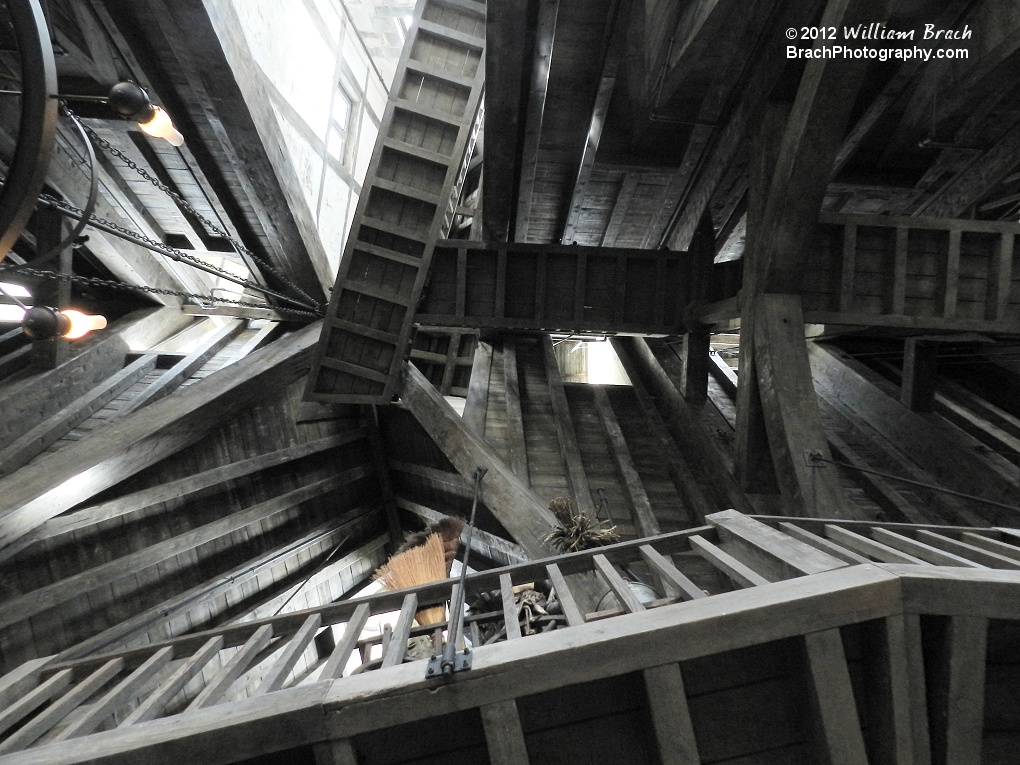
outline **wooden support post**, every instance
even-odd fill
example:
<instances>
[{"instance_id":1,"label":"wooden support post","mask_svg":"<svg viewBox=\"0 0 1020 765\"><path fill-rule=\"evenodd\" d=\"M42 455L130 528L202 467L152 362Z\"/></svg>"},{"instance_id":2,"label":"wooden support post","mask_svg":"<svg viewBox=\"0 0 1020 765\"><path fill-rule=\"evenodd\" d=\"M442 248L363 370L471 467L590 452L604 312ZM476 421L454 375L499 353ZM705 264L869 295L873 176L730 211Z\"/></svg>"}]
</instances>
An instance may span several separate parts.
<instances>
[{"instance_id":1,"label":"wooden support post","mask_svg":"<svg viewBox=\"0 0 1020 765\"><path fill-rule=\"evenodd\" d=\"M643 675L652 723L662 765L695 765L701 762L689 709L680 666L674 663L644 669Z\"/></svg>"},{"instance_id":2,"label":"wooden support post","mask_svg":"<svg viewBox=\"0 0 1020 765\"><path fill-rule=\"evenodd\" d=\"M316 765L359 765L359 761L351 739L342 739L331 741L321 742L313 745L313 754Z\"/></svg>"},{"instance_id":3,"label":"wooden support post","mask_svg":"<svg viewBox=\"0 0 1020 765\"><path fill-rule=\"evenodd\" d=\"M483 437L488 406L489 383L493 353L493 346L480 338L475 348L469 385L463 415L466 426Z\"/></svg>"},{"instance_id":4,"label":"wooden support post","mask_svg":"<svg viewBox=\"0 0 1020 765\"><path fill-rule=\"evenodd\" d=\"M508 459L509 465L514 472L526 485L530 485L528 470L523 418L520 399L516 346L515 340L510 337L503 337L503 355L505 382L506 420Z\"/></svg>"},{"instance_id":5,"label":"wooden support post","mask_svg":"<svg viewBox=\"0 0 1020 765\"><path fill-rule=\"evenodd\" d=\"M577 442L577 438L570 412L559 368L549 335L541 335L541 341L547 380L561 453L567 468L567 476L576 507L579 511L594 517L596 510Z\"/></svg>"},{"instance_id":6,"label":"wooden support post","mask_svg":"<svg viewBox=\"0 0 1020 765\"><path fill-rule=\"evenodd\" d=\"M925 663L928 668L929 691L932 713L931 720L932 760L935 765L979 765L981 761L982 733L984 725L985 682L988 618L969 616L952 616L937 624L931 624L933 634L925 635Z\"/></svg>"},{"instance_id":7,"label":"wooden support post","mask_svg":"<svg viewBox=\"0 0 1020 765\"><path fill-rule=\"evenodd\" d=\"M482 705L479 709L481 716L490 764L495 765L527 765L530 761L515 699L508 699Z\"/></svg>"},{"instance_id":8,"label":"wooden support post","mask_svg":"<svg viewBox=\"0 0 1020 765\"><path fill-rule=\"evenodd\" d=\"M596 406L609 440L617 470L631 506L633 518L643 537L658 536L661 530L639 475L635 467L629 450L605 389L601 386L592 386Z\"/></svg>"},{"instance_id":9,"label":"wooden support post","mask_svg":"<svg viewBox=\"0 0 1020 765\"><path fill-rule=\"evenodd\" d=\"M403 662L407 649L407 643L415 616L417 605L417 594L409 593L404 597L395 628L389 640L384 643L382 667L386 668L399 665Z\"/></svg>"},{"instance_id":10,"label":"wooden support post","mask_svg":"<svg viewBox=\"0 0 1020 765\"><path fill-rule=\"evenodd\" d=\"M320 675L320 679L335 679L340 678L355 648L370 614L369 606L366 602L359 605L345 626L344 632L326 663Z\"/></svg>"},{"instance_id":11,"label":"wooden support post","mask_svg":"<svg viewBox=\"0 0 1020 765\"><path fill-rule=\"evenodd\" d=\"M522 634L519 617L514 595L511 577L510 573L500 574L500 584L501 600L507 640L521 638Z\"/></svg>"},{"instance_id":12,"label":"wooden support post","mask_svg":"<svg viewBox=\"0 0 1020 765\"><path fill-rule=\"evenodd\" d=\"M904 344L904 355L901 386L901 402L910 409L917 412L934 412L937 375L937 362L939 343L909 337Z\"/></svg>"},{"instance_id":13,"label":"wooden support post","mask_svg":"<svg viewBox=\"0 0 1020 765\"><path fill-rule=\"evenodd\" d=\"M832 765L867 765L868 761L841 636L838 628L804 635L804 642L810 678L819 725L828 761Z\"/></svg>"},{"instance_id":14,"label":"wooden support post","mask_svg":"<svg viewBox=\"0 0 1020 765\"><path fill-rule=\"evenodd\" d=\"M823 460L831 458L815 394L805 345L803 316L799 297L788 295L760 295L755 303L755 352L758 378L768 437L786 512L791 515L845 519L862 517L862 513L851 508L843 492L835 466L813 461L811 455L819 455Z\"/></svg>"},{"instance_id":15,"label":"wooden support post","mask_svg":"<svg viewBox=\"0 0 1020 765\"><path fill-rule=\"evenodd\" d=\"M397 510L386 450L386 445L378 424L378 412L375 405L367 405L362 407L363 419L371 448L383 502L385 506L387 523L392 551L396 551L404 541L404 536Z\"/></svg>"},{"instance_id":16,"label":"wooden support post","mask_svg":"<svg viewBox=\"0 0 1020 765\"><path fill-rule=\"evenodd\" d=\"M710 345L710 336L708 332L698 331L693 331L685 334L683 338L683 361L682 394L687 401L693 403L699 403L707 399L708 372Z\"/></svg>"}]
</instances>

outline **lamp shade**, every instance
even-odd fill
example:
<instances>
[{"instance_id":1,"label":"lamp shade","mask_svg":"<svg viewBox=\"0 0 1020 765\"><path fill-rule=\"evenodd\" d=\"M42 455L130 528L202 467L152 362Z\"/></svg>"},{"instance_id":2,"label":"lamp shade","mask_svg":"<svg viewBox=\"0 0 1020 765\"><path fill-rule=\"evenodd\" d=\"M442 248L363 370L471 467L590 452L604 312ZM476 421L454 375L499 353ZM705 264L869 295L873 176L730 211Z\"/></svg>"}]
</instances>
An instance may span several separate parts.
<instances>
[{"instance_id":1,"label":"lamp shade","mask_svg":"<svg viewBox=\"0 0 1020 765\"><path fill-rule=\"evenodd\" d=\"M151 136L164 139L174 146L181 146L184 142L184 137L174 126L167 112L159 107L154 107L154 115L150 120L143 122L139 121L139 127L146 133Z\"/></svg>"}]
</instances>

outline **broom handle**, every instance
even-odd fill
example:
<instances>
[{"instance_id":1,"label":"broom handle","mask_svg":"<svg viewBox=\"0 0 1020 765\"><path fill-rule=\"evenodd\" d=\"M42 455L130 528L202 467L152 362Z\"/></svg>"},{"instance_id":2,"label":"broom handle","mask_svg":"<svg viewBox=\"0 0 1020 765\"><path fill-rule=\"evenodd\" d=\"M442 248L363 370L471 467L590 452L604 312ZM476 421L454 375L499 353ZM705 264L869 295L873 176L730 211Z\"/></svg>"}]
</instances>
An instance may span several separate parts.
<instances>
[{"instance_id":1,"label":"broom handle","mask_svg":"<svg viewBox=\"0 0 1020 765\"><path fill-rule=\"evenodd\" d=\"M467 534L459 586L454 601L451 605L451 611L447 641L444 646L443 657L441 664L443 674L448 676L454 673L456 646L466 594L466 579L473 531L481 481L488 469L478 466L474 472L475 483L473 500L470 519Z\"/></svg>"}]
</instances>

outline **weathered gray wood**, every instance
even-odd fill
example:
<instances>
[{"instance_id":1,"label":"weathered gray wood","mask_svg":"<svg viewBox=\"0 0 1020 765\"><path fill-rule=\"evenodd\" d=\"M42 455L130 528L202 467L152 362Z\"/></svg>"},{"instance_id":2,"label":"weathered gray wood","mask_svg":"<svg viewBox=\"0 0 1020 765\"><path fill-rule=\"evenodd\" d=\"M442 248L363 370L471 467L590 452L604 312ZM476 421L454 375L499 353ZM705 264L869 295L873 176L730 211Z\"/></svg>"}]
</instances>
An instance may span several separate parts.
<instances>
[{"instance_id":1,"label":"weathered gray wood","mask_svg":"<svg viewBox=\"0 0 1020 765\"><path fill-rule=\"evenodd\" d=\"M833 765L867 765L868 760L840 632L838 629L814 632L804 636L804 643L816 706L829 762Z\"/></svg>"},{"instance_id":2,"label":"weathered gray wood","mask_svg":"<svg viewBox=\"0 0 1020 765\"><path fill-rule=\"evenodd\" d=\"M799 527L794 524L780 521L779 526L785 533L837 558L851 564L866 563L872 563L871 559L843 547L831 541Z\"/></svg>"},{"instance_id":3,"label":"weathered gray wood","mask_svg":"<svg viewBox=\"0 0 1020 765\"><path fill-rule=\"evenodd\" d=\"M875 528L872 532L873 539L910 554L917 558L935 565L960 566L972 568L984 568L986 566L956 554L944 551L929 545L883 528Z\"/></svg>"},{"instance_id":4,"label":"weathered gray wood","mask_svg":"<svg viewBox=\"0 0 1020 765\"><path fill-rule=\"evenodd\" d=\"M54 696L62 692L70 685L74 671L67 669L60 671L27 692L0 712L0 734L4 733Z\"/></svg>"},{"instance_id":5,"label":"weathered gray wood","mask_svg":"<svg viewBox=\"0 0 1020 765\"><path fill-rule=\"evenodd\" d=\"M0 744L0 755L26 748L50 730L119 673L125 664L121 657L110 660L76 685L25 724Z\"/></svg>"},{"instance_id":6,"label":"weathered gray wood","mask_svg":"<svg viewBox=\"0 0 1020 765\"><path fill-rule=\"evenodd\" d=\"M351 739L342 739L318 743L313 746L313 753L315 760L315 765L359 765L357 756Z\"/></svg>"},{"instance_id":7,"label":"weathered gray wood","mask_svg":"<svg viewBox=\"0 0 1020 765\"><path fill-rule=\"evenodd\" d=\"M983 535L970 532L964 532L961 537L963 541L974 546L988 550L994 553L1020 562L1020 548L1006 542L997 540Z\"/></svg>"},{"instance_id":8,"label":"weathered gray wood","mask_svg":"<svg viewBox=\"0 0 1020 765\"><path fill-rule=\"evenodd\" d=\"M593 558L594 566L628 613L636 613L646 609L630 588L628 584L603 555L596 554Z\"/></svg>"},{"instance_id":9,"label":"weathered gray wood","mask_svg":"<svg viewBox=\"0 0 1020 765\"><path fill-rule=\"evenodd\" d=\"M560 451L567 468L567 476L577 510L592 517L596 516L596 510L577 442L577 438L570 412L561 376L550 336L545 334L540 337L546 374Z\"/></svg>"},{"instance_id":10,"label":"weathered gray wood","mask_svg":"<svg viewBox=\"0 0 1020 765\"><path fill-rule=\"evenodd\" d=\"M155 718L161 715L165 707L190 680L195 675L201 671L205 666L222 648L224 641L222 635L210 639L172 673L168 678L121 722L120 726L127 726Z\"/></svg>"},{"instance_id":11,"label":"weathered gray wood","mask_svg":"<svg viewBox=\"0 0 1020 765\"><path fill-rule=\"evenodd\" d=\"M269 623L258 628L245 644L234 654L223 668L205 686L202 690L189 704L186 711L192 711L214 706L220 702L232 683L246 671L258 654L268 647L273 637L273 627Z\"/></svg>"},{"instance_id":12,"label":"weathered gray wood","mask_svg":"<svg viewBox=\"0 0 1020 765\"><path fill-rule=\"evenodd\" d=\"M673 565L670 561L649 545L645 544L639 548L640 554L648 566L666 583L667 587L672 587L685 600L693 600L706 597L706 593Z\"/></svg>"},{"instance_id":13,"label":"weathered gray wood","mask_svg":"<svg viewBox=\"0 0 1020 765\"><path fill-rule=\"evenodd\" d=\"M969 616L951 616L936 661L943 663L934 683L934 693L936 714L932 720L933 760L941 765L979 765L982 761L982 733L984 726L985 681L988 619Z\"/></svg>"},{"instance_id":14,"label":"weathered gray wood","mask_svg":"<svg viewBox=\"0 0 1020 765\"><path fill-rule=\"evenodd\" d=\"M321 614L312 614L306 620L295 635L287 639L287 644L282 653L269 670L256 690L255 695L271 692L281 688L287 677L302 654L314 638L321 624Z\"/></svg>"},{"instance_id":15,"label":"weathered gray wood","mask_svg":"<svg viewBox=\"0 0 1020 765\"><path fill-rule=\"evenodd\" d=\"M384 645L382 668L395 666L403 662L407 648L407 643L414 620L417 606L417 596L413 593L409 593L404 597L396 625L390 638Z\"/></svg>"},{"instance_id":16,"label":"weathered gray wood","mask_svg":"<svg viewBox=\"0 0 1020 765\"><path fill-rule=\"evenodd\" d=\"M344 632L319 675L320 679L335 679L340 678L354 650L370 614L369 604L363 603L358 605L356 609L345 626Z\"/></svg>"},{"instance_id":17,"label":"weathered gray wood","mask_svg":"<svg viewBox=\"0 0 1020 765\"><path fill-rule=\"evenodd\" d=\"M616 467L633 512L633 516L641 536L647 537L660 535L661 529L653 511L640 477L635 467L629 450L605 389L601 386L593 386L592 390L596 407L609 440Z\"/></svg>"},{"instance_id":18,"label":"weathered gray wood","mask_svg":"<svg viewBox=\"0 0 1020 765\"><path fill-rule=\"evenodd\" d=\"M313 324L216 373L171 399L165 399L150 406L143 416L133 416L111 425L87 439L68 446L58 453L44 456L0 482L0 551L39 525L165 457L196 441L257 399L275 394L305 373L310 351L318 336L319 326Z\"/></svg>"},{"instance_id":19,"label":"weathered gray wood","mask_svg":"<svg viewBox=\"0 0 1020 765\"><path fill-rule=\"evenodd\" d=\"M862 513L849 505L840 484L836 467L830 464L808 466L805 453L818 453L824 460L831 458L816 399L805 347L802 313L799 296L761 295L755 300L755 354L759 387L768 437L786 512L790 515L850 519L863 517Z\"/></svg>"},{"instance_id":20,"label":"weathered gray wood","mask_svg":"<svg viewBox=\"0 0 1020 765\"><path fill-rule=\"evenodd\" d=\"M28 462L62 437L77 425L99 410L144 376L155 367L157 356L152 353L140 357L113 376L89 391L69 405L46 419L0 451L0 474L7 475Z\"/></svg>"},{"instance_id":21,"label":"weathered gray wood","mask_svg":"<svg viewBox=\"0 0 1020 765\"><path fill-rule=\"evenodd\" d=\"M687 332L683 337L683 374L681 380L681 393L688 402L697 403L704 401L707 396L707 387L709 372L710 335L706 332Z\"/></svg>"},{"instance_id":22,"label":"weathered gray wood","mask_svg":"<svg viewBox=\"0 0 1020 765\"><path fill-rule=\"evenodd\" d=\"M515 699L505 700L482 705L479 709L491 765L527 765L530 761Z\"/></svg>"},{"instance_id":23,"label":"weathered gray wood","mask_svg":"<svg viewBox=\"0 0 1020 765\"><path fill-rule=\"evenodd\" d=\"M717 529L721 542L737 542L756 549L782 563L793 576L818 573L822 571L844 567L846 563L805 543L754 519L743 515L733 510L729 510L707 516L706 520Z\"/></svg>"},{"instance_id":24,"label":"weathered gray wood","mask_svg":"<svg viewBox=\"0 0 1020 765\"><path fill-rule=\"evenodd\" d=\"M901 402L910 409L917 412L930 412L934 410L937 374L938 343L909 337L904 344L904 355L901 388Z\"/></svg>"},{"instance_id":25,"label":"weathered gray wood","mask_svg":"<svg viewBox=\"0 0 1020 765\"><path fill-rule=\"evenodd\" d=\"M500 588L502 608L507 639L514 639L522 637L522 633L510 573L500 574Z\"/></svg>"},{"instance_id":26,"label":"weathered gray wood","mask_svg":"<svg viewBox=\"0 0 1020 765\"><path fill-rule=\"evenodd\" d=\"M896 765L925 765L931 762L931 748L928 732L928 717L925 685L924 662L922 653L920 619L916 614L894 614L883 620L884 634L883 658L888 672L890 731L888 744L893 757L888 761Z\"/></svg>"},{"instance_id":27,"label":"weathered gray wood","mask_svg":"<svg viewBox=\"0 0 1020 765\"><path fill-rule=\"evenodd\" d=\"M267 501L188 531L164 541L53 583L11 600L0 615L0 627L11 625L66 601L175 556L263 519L293 507L311 498L325 494L350 481L369 474L368 470L358 467L285 493Z\"/></svg>"},{"instance_id":28,"label":"weathered gray wood","mask_svg":"<svg viewBox=\"0 0 1020 765\"><path fill-rule=\"evenodd\" d=\"M62 741L89 734L97 727L121 705L140 693L155 674L159 672L173 657L173 647L167 646L156 651L151 658L111 689L90 708L86 714L61 731L52 741Z\"/></svg>"},{"instance_id":29,"label":"weathered gray wood","mask_svg":"<svg viewBox=\"0 0 1020 765\"><path fill-rule=\"evenodd\" d=\"M493 353L493 348L490 343L479 339L475 348L468 391L464 408L463 417L466 425L475 432L484 436L484 427L488 405L489 383Z\"/></svg>"},{"instance_id":30,"label":"weathered gray wood","mask_svg":"<svg viewBox=\"0 0 1020 765\"><path fill-rule=\"evenodd\" d=\"M0 677L0 711L4 710L39 685L43 668L53 660L52 655L27 661Z\"/></svg>"},{"instance_id":31,"label":"weathered gray wood","mask_svg":"<svg viewBox=\"0 0 1020 765\"><path fill-rule=\"evenodd\" d=\"M511 565L527 561L529 557L521 547L500 537L480 529L476 528L472 531L471 540L471 549L473 553L478 553L502 565ZM401 496L396 496L395 502L397 506L416 515L429 524L434 523L447 516L442 513ZM463 531L461 537L461 543L466 544L467 531Z\"/></svg>"},{"instance_id":32,"label":"weathered gray wood","mask_svg":"<svg viewBox=\"0 0 1020 765\"><path fill-rule=\"evenodd\" d=\"M1020 569L1020 560L996 553L981 547L956 540L944 535L922 529L916 532L917 540L931 546L962 557L973 562L990 568L1005 569Z\"/></svg>"},{"instance_id":33,"label":"weathered gray wood","mask_svg":"<svg viewBox=\"0 0 1020 765\"><path fill-rule=\"evenodd\" d=\"M516 342L511 338L504 338L502 351L504 368L506 413L507 461L513 471L525 484L530 485L522 409L521 404L516 348Z\"/></svg>"},{"instance_id":34,"label":"weathered gray wood","mask_svg":"<svg viewBox=\"0 0 1020 765\"><path fill-rule=\"evenodd\" d=\"M25 536L15 547L19 549L41 539L53 539L119 517L123 517L175 498L183 498L212 487L291 461L352 442L364 437L364 428L353 428L342 433L260 455L135 492L49 520Z\"/></svg>"},{"instance_id":35,"label":"weathered gray wood","mask_svg":"<svg viewBox=\"0 0 1020 765\"><path fill-rule=\"evenodd\" d=\"M871 557L881 562L892 563L904 563L926 565L926 561L895 549L890 546L866 537L844 528L832 525L825 525L824 530L826 537L849 549Z\"/></svg>"},{"instance_id":36,"label":"weathered gray wood","mask_svg":"<svg viewBox=\"0 0 1020 765\"><path fill-rule=\"evenodd\" d=\"M701 761L689 709L680 666L674 663L645 668L643 675L650 714L662 765L698 765Z\"/></svg>"},{"instance_id":37,"label":"weathered gray wood","mask_svg":"<svg viewBox=\"0 0 1020 765\"><path fill-rule=\"evenodd\" d=\"M492 450L476 433L467 429L462 420L417 369L406 364L401 399L425 430L432 435L437 445L465 479L472 482L475 469L480 466L488 469L480 486L481 499L514 538L532 557L539 558L546 552L541 539L556 523L554 516L523 481Z\"/></svg>"},{"instance_id":38,"label":"weathered gray wood","mask_svg":"<svg viewBox=\"0 0 1020 765\"><path fill-rule=\"evenodd\" d=\"M769 580L740 561L698 535L694 535L689 538L692 549L725 574L740 587L752 587L769 584Z\"/></svg>"},{"instance_id":39,"label":"weathered gray wood","mask_svg":"<svg viewBox=\"0 0 1020 765\"><path fill-rule=\"evenodd\" d=\"M565 578L556 564L548 564L546 568L551 583L561 607L562 612L566 618L568 626L574 626L586 623L584 617L568 586Z\"/></svg>"}]
</instances>

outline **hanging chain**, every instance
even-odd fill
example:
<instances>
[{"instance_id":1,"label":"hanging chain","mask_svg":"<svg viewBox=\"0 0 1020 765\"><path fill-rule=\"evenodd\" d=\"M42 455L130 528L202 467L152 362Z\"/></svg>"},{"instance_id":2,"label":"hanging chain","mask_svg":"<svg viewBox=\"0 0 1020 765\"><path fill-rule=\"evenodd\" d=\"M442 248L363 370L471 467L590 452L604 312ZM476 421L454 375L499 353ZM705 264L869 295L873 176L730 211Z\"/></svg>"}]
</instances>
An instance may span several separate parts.
<instances>
[{"instance_id":1,"label":"hanging chain","mask_svg":"<svg viewBox=\"0 0 1020 765\"><path fill-rule=\"evenodd\" d=\"M28 275L43 279L105 287L126 291L142 292L197 300L201 303L222 303L244 307L271 310L281 313L309 316L314 319L319 318L319 314L307 311L225 298L220 297L153 287L145 285L133 285L101 278L67 274L33 268L26 266L0 266L0 274L7 271L16 272L19 276Z\"/></svg>"},{"instance_id":2,"label":"hanging chain","mask_svg":"<svg viewBox=\"0 0 1020 765\"><path fill-rule=\"evenodd\" d=\"M187 200L150 174L88 125L84 125L85 130L93 142L120 160L128 167L171 198L181 207L210 229L230 242L238 252L248 256L261 268L272 274L309 302L321 313L324 307L299 286L220 227L197 211ZM174 251L187 259L191 259L178 251ZM107 225L114 225L106 221L100 221ZM167 247L162 243L154 242L163 247ZM152 240L142 237L151 244Z\"/></svg>"}]
</instances>

